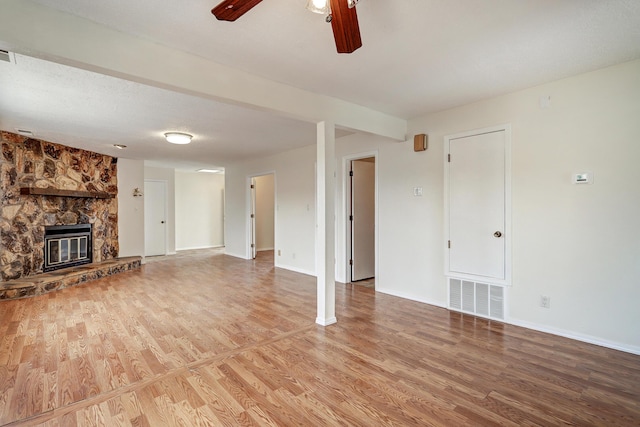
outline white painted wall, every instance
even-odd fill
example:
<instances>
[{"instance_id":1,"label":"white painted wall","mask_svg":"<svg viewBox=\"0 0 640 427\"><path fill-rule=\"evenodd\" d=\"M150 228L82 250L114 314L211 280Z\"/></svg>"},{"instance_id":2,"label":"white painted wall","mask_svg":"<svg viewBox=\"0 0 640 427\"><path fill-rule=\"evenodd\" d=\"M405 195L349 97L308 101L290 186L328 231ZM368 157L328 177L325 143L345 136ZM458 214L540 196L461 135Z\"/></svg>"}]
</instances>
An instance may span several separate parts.
<instances>
[{"instance_id":1,"label":"white painted wall","mask_svg":"<svg viewBox=\"0 0 640 427\"><path fill-rule=\"evenodd\" d=\"M176 242L176 250L197 249L202 248L219 247L224 245L223 235L224 215L224 175L216 174L175 171L175 214L176 226L175 230Z\"/></svg>"},{"instance_id":2,"label":"white painted wall","mask_svg":"<svg viewBox=\"0 0 640 427\"><path fill-rule=\"evenodd\" d=\"M168 214L167 220L167 254L176 254L176 233L175 202L175 173L174 169L144 166L144 179L159 180L163 180L167 182L167 202L168 206L167 210Z\"/></svg>"},{"instance_id":3,"label":"white painted wall","mask_svg":"<svg viewBox=\"0 0 640 427\"><path fill-rule=\"evenodd\" d=\"M640 147L640 60L569 78L515 93L413 120L410 124L410 134L425 132L430 136L430 156L443 159L443 136L452 133L504 123L512 123L512 188L513 286L509 289L508 314L509 321L527 326L640 352L640 311L637 303L640 299L640 194L638 190ZM571 183L571 174L591 170L595 177L594 185L575 185ZM443 167L441 162L426 168L428 182L443 181ZM540 308L540 298L543 294L551 297L551 309ZM441 203L441 194L425 192L429 203ZM540 108L540 97L551 97L551 108ZM435 252L442 242L429 239L430 250Z\"/></svg>"},{"instance_id":4,"label":"white painted wall","mask_svg":"<svg viewBox=\"0 0 640 427\"><path fill-rule=\"evenodd\" d=\"M143 197L133 197L133 190L138 187L142 192L144 188L144 161L119 158L117 166L118 192L118 225L119 257L136 256L142 256L144 261L144 201Z\"/></svg>"},{"instance_id":5,"label":"white painted wall","mask_svg":"<svg viewBox=\"0 0 640 427\"><path fill-rule=\"evenodd\" d=\"M348 159L377 154L378 205L377 244L378 269L376 279L376 290L410 299L442 306L446 304L446 290L443 284L443 250L441 246L443 234L442 187L442 176L432 179L434 169L442 168L442 157L432 149L417 153L413 151L413 141L399 143L386 138L362 134L355 134L340 139L336 144L337 169L336 219L336 280L343 282L348 281L347 266L347 205L346 194ZM416 198L413 194L413 187L422 187L424 196Z\"/></svg>"},{"instance_id":6,"label":"white painted wall","mask_svg":"<svg viewBox=\"0 0 640 427\"><path fill-rule=\"evenodd\" d=\"M274 172L275 176L276 201L275 218L275 251L281 250L281 256L276 255L275 266L309 274L315 274L315 144L274 156L225 166L226 215L225 232L225 245L227 254L246 259L250 258L249 246L250 232L248 215L249 209L249 177Z\"/></svg>"},{"instance_id":7,"label":"white painted wall","mask_svg":"<svg viewBox=\"0 0 640 427\"><path fill-rule=\"evenodd\" d=\"M269 174L255 177L256 187L256 247L258 251L274 249L274 220L275 202L274 197L275 193L274 184L274 174Z\"/></svg>"},{"instance_id":8,"label":"white painted wall","mask_svg":"<svg viewBox=\"0 0 640 427\"><path fill-rule=\"evenodd\" d=\"M512 124L512 187L513 285L508 291L508 322L640 353L640 312L637 308L640 292L640 194L637 183L640 179L640 143L640 60L412 120L409 134L429 133L429 149L425 152L413 153L412 142L398 143L374 137L355 135L342 139L338 145L338 160L345 155L373 149L379 150L379 271L376 290L438 305L446 305L446 284L444 274L443 188L444 160L443 143L445 135L505 123ZM338 273L344 272L344 207L343 203L338 209ZM593 171L596 183L582 186L570 184L571 173ZM542 294L551 296L551 309L540 308L539 301ZM540 97L551 96L551 108L540 108ZM422 186L424 197L413 197L412 188Z\"/></svg>"},{"instance_id":9,"label":"white painted wall","mask_svg":"<svg viewBox=\"0 0 640 427\"><path fill-rule=\"evenodd\" d=\"M361 153L378 153L378 192L379 202L378 235L379 263L376 290L441 306L447 303L446 283L444 273L444 137L454 133L507 123L512 125L512 202L513 280L508 292L507 321L513 323L640 354L640 220L640 166L640 60L410 120L410 134L429 133L429 149L424 152L414 152L412 140L400 143L381 137L357 134L336 141L337 171L336 271L338 281L345 281L346 211L344 196L344 158ZM276 236L276 248L305 247L310 259L314 244L312 216L306 217L304 208L307 202L313 204L313 154L311 150L287 153L239 167L228 180L228 197L243 185L247 174L270 168L277 169L277 196L280 210L277 214L276 230L284 229L291 238L286 245ZM246 229L242 221L228 224L228 233L232 235L234 252L246 257ZM246 197L242 191L228 207L229 218L246 210ZM571 173L594 172L594 185L571 185ZM551 296L551 309L539 307L541 294ZM540 97L551 98L551 108L540 108ZM281 198L286 195L287 217L282 216ZM413 197L413 187L423 187L423 197ZM288 258L284 266L302 266ZM280 183L294 184L281 193Z\"/></svg>"},{"instance_id":10,"label":"white painted wall","mask_svg":"<svg viewBox=\"0 0 640 427\"><path fill-rule=\"evenodd\" d=\"M426 132L430 137L429 156L442 159L444 135L504 123L512 123L513 286L508 291L508 320L514 323L640 352L640 313L637 303L640 299L640 203L638 159L640 155L640 60L558 81L515 93L413 120L410 124L410 134ZM443 162L435 162L424 169L429 183L443 180ZM571 174L585 171L594 172L594 185L575 185L571 183ZM442 237L426 241L430 251L435 252L442 246ZM551 309L540 308L540 298L543 294L551 297ZM551 96L551 108L540 108L540 98ZM445 279L434 271L429 273L429 280L443 283ZM442 292L424 295L446 302Z\"/></svg>"}]
</instances>

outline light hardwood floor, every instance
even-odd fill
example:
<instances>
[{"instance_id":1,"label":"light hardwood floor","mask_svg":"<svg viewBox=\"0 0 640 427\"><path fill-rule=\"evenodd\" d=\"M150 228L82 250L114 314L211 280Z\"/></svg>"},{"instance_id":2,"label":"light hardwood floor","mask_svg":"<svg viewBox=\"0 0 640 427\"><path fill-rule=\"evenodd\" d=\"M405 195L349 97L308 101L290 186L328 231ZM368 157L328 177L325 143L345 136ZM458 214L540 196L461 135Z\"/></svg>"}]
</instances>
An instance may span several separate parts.
<instances>
[{"instance_id":1,"label":"light hardwood floor","mask_svg":"<svg viewBox=\"0 0 640 427\"><path fill-rule=\"evenodd\" d=\"M569 425L640 426L640 357L562 338L455 313L443 309L382 294L362 286L337 284L337 324L325 328L315 325L315 278L274 268L270 258L245 261L222 255L219 251L202 251L147 264L141 269L34 298L0 302L0 424L59 426L177 426L240 425L365 426L392 425L493 426Z\"/></svg>"}]
</instances>

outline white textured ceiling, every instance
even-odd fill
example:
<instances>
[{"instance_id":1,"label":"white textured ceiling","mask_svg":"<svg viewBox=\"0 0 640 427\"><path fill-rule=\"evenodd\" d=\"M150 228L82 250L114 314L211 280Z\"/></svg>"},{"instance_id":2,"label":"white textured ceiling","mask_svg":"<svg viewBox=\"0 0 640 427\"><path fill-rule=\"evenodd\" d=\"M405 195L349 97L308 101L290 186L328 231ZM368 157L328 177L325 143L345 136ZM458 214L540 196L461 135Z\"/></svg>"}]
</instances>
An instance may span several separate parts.
<instances>
[{"instance_id":1,"label":"white textured ceiling","mask_svg":"<svg viewBox=\"0 0 640 427\"><path fill-rule=\"evenodd\" d=\"M116 156L148 160L150 165L190 169L223 167L230 162L256 156L264 156L315 143L315 124L280 117L269 113L235 106L153 87L21 55L14 55L15 63L0 62L0 128L15 133L19 129L34 131L35 137ZM192 143L183 147L164 142L163 131L186 131L194 135ZM112 144L125 144L127 150L118 150Z\"/></svg>"},{"instance_id":2,"label":"white textured ceiling","mask_svg":"<svg viewBox=\"0 0 640 427\"><path fill-rule=\"evenodd\" d=\"M181 50L288 85L348 101L403 118L411 118L640 57L640 0L361 0L357 9L364 46L349 56L335 53L331 29L321 16L305 11L306 0L265 0L235 23L219 22L209 13L218 1L190 0L113 0L100 2L81 0L35 0L39 4L73 14L118 30ZM110 145L114 139L140 135L136 148L144 158L167 157L166 149L158 150L153 139L142 137L172 126L186 126L195 133L201 132L208 151L194 143L185 150L173 150L168 158L203 163L203 159L220 164L246 156L267 153L314 143L314 125L281 118L272 114L233 107L89 73L54 65L45 77L24 70L23 89L31 93L29 78L55 87L29 94L34 103L16 113L0 99L1 127L18 116L29 127L31 120L55 117L61 124L59 141L83 137L90 132L102 144ZM91 120L74 122L68 119L76 110ZM5 67L0 67L0 84L6 85ZM177 106L181 108L163 108L163 104ZM86 101L71 103L71 97ZM0 96L8 92L3 86Z\"/></svg>"}]
</instances>

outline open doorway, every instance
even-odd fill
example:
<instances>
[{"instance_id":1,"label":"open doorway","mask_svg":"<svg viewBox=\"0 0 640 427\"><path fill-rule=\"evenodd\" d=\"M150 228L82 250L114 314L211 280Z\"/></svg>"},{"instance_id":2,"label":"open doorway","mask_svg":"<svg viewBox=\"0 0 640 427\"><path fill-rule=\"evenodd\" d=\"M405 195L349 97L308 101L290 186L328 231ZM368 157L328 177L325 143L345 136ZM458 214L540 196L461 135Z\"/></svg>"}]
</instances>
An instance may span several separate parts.
<instances>
[{"instance_id":1,"label":"open doorway","mask_svg":"<svg viewBox=\"0 0 640 427\"><path fill-rule=\"evenodd\" d=\"M275 258L274 252L275 244L275 174L272 173L268 174L251 177L251 213L250 217L251 225L251 252L253 260L258 258L274 262Z\"/></svg>"},{"instance_id":2,"label":"open doorway","mask_svg":"<svg viewBox=\"0 0 640 427\"><path fill-rule=\"evenodd\" d=\"M348 213L347 217L348 223L348 275L350 282L357 282L363 285L375 287L376 261L375 229L376 217L376 167L375 156L353 159L349 163L349 180L348 184L349 194Z\"/></svg>"}]
</instances>

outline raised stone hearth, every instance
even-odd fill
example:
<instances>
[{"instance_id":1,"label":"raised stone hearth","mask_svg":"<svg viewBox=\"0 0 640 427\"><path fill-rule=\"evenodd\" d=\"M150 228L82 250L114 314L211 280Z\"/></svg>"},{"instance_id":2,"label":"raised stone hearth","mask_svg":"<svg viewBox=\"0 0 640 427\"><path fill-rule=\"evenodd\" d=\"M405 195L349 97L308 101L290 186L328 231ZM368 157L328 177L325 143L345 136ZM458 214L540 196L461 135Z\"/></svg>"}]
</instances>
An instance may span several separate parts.
<instances>
[{"instance_id":1,"label":"raised stone hearth","mask_svg":"<svg viewBox=\"0 0 640 427\"><path fill-rule=\"evenodd\" d=\"M5 300L22 298L35 296L81 284L93 280L119 273L139 268L141 263L141 257L129 257L125 258L114 259L94 264L88 264L81 266L68 268L48 273L40 274L26 278L4 282L0 282L0 300Z\"/></svg>"}]
</instances>

